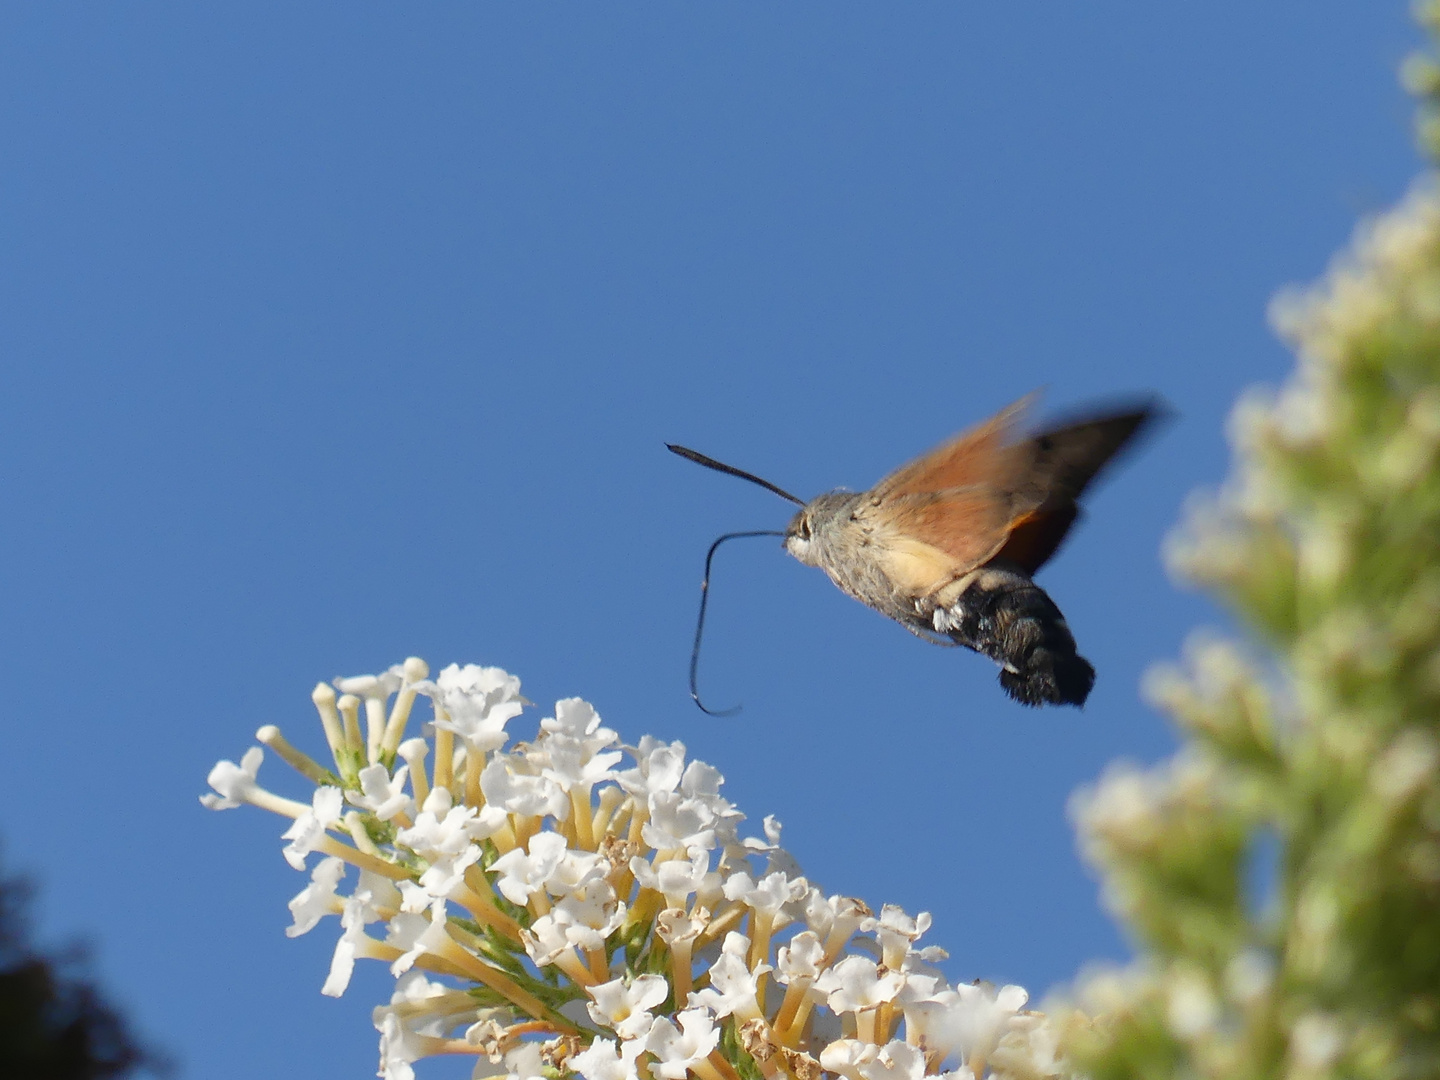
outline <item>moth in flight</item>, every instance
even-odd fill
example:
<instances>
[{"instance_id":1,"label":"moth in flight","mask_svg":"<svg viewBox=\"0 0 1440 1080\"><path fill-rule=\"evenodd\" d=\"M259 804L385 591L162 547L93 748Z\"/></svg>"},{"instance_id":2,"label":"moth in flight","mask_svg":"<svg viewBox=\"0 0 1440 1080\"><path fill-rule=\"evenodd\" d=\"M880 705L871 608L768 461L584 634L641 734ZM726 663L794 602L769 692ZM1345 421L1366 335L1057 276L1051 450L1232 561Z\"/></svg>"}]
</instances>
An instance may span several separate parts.
<instances>
[{"instance_id":1,"label":"moth in flight","mask_svg":"<svg viewBox=\"0 0 1440 1080\"><path fill-rule=\"evenodd\" d=\"M839 588L929 642L969 647L1000 664L999 682L1009 696L1024 705L1084 705L1095 679L1094 667L1077 652L1075 641L1058 607L1032 577L1054 555L1080 514L1079 499L1105 466L1164 412L1156 400L1096 409L1030 435L1020 425L1033 394L890 474L867 492L829 491L807 502L761 478L681 446L666 444L671 451L696 463L755 483L801 506L783 534L785 549L800 562L823 569ZM691 668L691 695L700 703L694 680L704 613L704 595Z\"/></svg>"}]
</instances>

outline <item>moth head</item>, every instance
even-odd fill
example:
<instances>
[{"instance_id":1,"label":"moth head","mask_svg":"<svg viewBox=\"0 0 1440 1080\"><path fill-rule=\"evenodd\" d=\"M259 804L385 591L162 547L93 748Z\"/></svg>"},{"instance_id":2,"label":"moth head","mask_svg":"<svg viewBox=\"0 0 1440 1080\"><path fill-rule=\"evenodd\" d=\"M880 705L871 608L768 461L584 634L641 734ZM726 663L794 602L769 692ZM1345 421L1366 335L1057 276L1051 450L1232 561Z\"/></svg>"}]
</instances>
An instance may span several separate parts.
<instances>
[{"instance_id":1,"label":"moth head","mask_svg":"<svg viewBox=\"0 0 1440 1080\"><path fill-rule=\"evenodd\" d=\"M847 525L851 520L858 496L854 493L838 490L819 495L803 506L792 519L785 532L785 547L787 552L806 565L825 567L828 557L833 557L836 543L842 541Z\"/></svg>"},{"instance_id":2,"label":"moth head","mask_svg":"<svg viewBox=\"0 0 1440 1080\"><path fill-rule=\"evenodd\" d=\"M805 565L817 565L813 544L814 526L812 506L807 505L795 514L785 531L784 546L787 552Z\"/></svg>"}]
</instances>

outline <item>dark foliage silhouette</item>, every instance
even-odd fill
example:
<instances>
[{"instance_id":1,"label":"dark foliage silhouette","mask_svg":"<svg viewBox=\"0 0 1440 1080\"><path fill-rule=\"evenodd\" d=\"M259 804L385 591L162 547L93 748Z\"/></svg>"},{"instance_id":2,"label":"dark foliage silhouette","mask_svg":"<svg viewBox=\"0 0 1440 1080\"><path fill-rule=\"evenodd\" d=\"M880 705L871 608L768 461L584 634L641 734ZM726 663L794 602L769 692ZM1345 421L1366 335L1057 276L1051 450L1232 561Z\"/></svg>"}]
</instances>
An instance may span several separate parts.
<instances>
[{"instance_id":1,"label":"dark foliage silhouette","mask_svg":"<svg viewBox=\"0 0 1440 1080\"><path fill-rule=\"evenodd\" d=\"M85 951L74 947L51 953L39 952L32 943L27 911L34 891L29 882L15 877L0 877L0 1075L11 1080L100 1080L141 1074L166 1075L169 1070L161 1059L137 1043L117 1010L107 1003L85 972Z\"/></svg>"}]
</instances>

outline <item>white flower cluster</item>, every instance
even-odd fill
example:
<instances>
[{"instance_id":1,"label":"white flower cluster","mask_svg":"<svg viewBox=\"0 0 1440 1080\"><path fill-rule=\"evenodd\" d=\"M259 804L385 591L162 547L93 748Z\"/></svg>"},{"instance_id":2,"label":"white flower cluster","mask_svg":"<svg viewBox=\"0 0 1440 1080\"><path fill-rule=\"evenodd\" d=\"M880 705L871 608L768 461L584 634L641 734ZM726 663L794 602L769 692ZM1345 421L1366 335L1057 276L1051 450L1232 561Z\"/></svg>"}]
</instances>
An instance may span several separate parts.
<instances>
[{"instance_id":1,"label":"white flower cluster","mask_svg":"<svg viewBox=\"0 0 1440 1080\"><path fill-rule=\"evenodd\" d=\"M299 870L317 853L310 884L291 901L291 936L307 933L326 915L339 916L341 932L323 994L343 994L356 957L385 960L399 980L390 1004L375 1009L383 1078L411 1080L415 1060L435 1054L475 1054L475 1076L651 1080L817 1080L824 1072L854 1080L920 1080L921 1076L1038 1078L1061 1075L1053 1031L1018 986L949 985L932 965L944 951L915 945L931 921L888 906L877 916L859 900L822 894L779 846L779 824L766 818L764 839L739 837L740 814L720 793L722 778L712 766L686 759L683 745L646 738L624 747L589 704L577 698L559 701L533 742L507 745L505 725L523 710L519 680L496 668L449 666L432 681L425 663L413 658L380 675L336 680L313 693L334 761L333 770L300 753L269 725L256 737L318 786L309 804L286 799L258 786L261 747L212 769L204 805L221 810L247 803L290 817L284 855ZM417 696L431 703L430 739L403 737ZM359 873L347 896L339 891L350 867Z\"/></svg>"}]
</instances>

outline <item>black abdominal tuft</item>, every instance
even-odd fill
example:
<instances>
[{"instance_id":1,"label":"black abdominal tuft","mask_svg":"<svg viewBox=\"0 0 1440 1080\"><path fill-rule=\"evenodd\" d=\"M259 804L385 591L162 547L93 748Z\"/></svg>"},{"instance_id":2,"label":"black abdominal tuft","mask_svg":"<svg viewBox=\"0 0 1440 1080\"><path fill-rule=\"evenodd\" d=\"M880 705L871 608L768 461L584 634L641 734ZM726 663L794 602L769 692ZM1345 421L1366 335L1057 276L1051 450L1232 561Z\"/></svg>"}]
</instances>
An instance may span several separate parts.
<instances>
[{"instance_id":1,"label":"black abdominal tuft","mask_svg":"<svg viewBox=\"0 0 1440 1080\"><path fill-rule=\"evenodd\" d=\"M1083 706L1096 679L1093 666L1077 653L1075 642L1058 608L1043 590L1019 569L1001 564L986 567L936 624L955 641L987 656L1003 666L998 679L1002 687L1016 702L1033 707L1047 704Z\"/></svg>"},{"instance_id":2,"label":"black abdominal tuft","mask_svg":"<svg viewBox=\"0 0 1440 1080\"><path fill-rule=\"evenodd\" d=\"M1072 651L1066 656L1041 647L1034 650L1021 673L1016 674L1002 668L998 680L1009 696L1021 704L1036 707L1046 704L1065 704L1083 706L1094 683L1095 673L1093 665Z\"/></svg>"}]
</instances>

